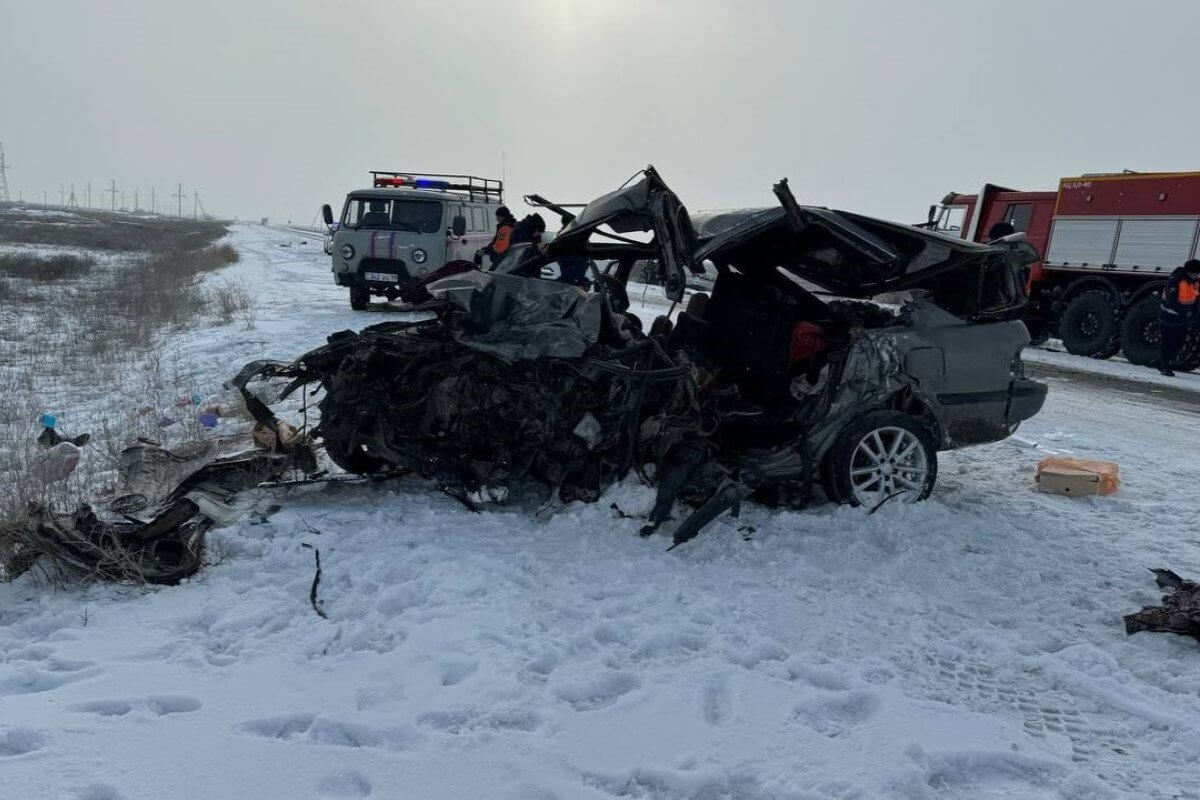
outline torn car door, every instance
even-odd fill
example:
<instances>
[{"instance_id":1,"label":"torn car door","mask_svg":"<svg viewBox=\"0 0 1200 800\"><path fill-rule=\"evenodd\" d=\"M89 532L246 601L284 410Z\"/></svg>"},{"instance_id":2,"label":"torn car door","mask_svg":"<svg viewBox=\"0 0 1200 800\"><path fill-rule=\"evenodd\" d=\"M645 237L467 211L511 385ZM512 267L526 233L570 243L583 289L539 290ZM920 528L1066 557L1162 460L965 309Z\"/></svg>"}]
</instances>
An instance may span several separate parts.
<instances>
[{"instance_id":1,"label":"torn car door","mask_svg":"<svg viewBox=\"0 0 1200 800\"><path fill-rule=\"evenodd\" d=\"M677 302L682 300L686 279L685 266L698 275L704 271L692 257L697 238L686 209L677 196L672 192L652 166L648 166L642 173L641 179L600 197L587 204L558 234L549 247L549 252L568 254L585 252L588 239L594 234L607 235L600 227L607 226L618 234L634 232L652 232L660 256L658 260L661 280L667 297Z\"/></svg>"}]
</instances>

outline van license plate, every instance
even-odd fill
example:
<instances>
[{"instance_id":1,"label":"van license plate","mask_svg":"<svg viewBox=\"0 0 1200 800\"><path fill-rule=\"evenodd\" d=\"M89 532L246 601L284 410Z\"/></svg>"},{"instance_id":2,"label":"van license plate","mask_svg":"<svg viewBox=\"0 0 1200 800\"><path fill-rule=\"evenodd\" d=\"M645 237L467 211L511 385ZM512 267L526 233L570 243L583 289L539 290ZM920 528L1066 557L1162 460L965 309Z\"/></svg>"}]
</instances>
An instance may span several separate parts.
<instances>
[{"instance_id":1,"label":"van license plate","mask_svg":"<svg viewBox=\"0 0 1200 800\"><path fill-rule=\"evenodd\" d=\"M389 273L367 272L364 274L364 278L368 281L372 281L394 283L398 282L399 278L398 274Z\"/></svg>"}]
</instances>

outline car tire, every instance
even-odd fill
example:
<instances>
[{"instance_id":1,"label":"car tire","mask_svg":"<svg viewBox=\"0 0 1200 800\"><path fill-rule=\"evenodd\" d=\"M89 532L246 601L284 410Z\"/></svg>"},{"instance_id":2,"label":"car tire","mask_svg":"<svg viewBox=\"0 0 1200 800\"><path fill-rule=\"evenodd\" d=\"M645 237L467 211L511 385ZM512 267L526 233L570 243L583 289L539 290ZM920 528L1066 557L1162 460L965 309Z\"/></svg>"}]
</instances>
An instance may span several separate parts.
<instances>
[{"instance_id":1,"label":"car tire","mask_svg":"<svg viewBox=\"0 0 1200 800\"><path fill-rule=\"evenodd\" d=\"M1102 290L1089 290L1079 294L1070 302L1062 316L1060 333L1065 349L1072 354L1105 359L1119 352L1121 340L1121 310L1118 300L1109 292Z\"/></svg>"},{"instance_id":2,"label":"car tire","mask_svg":"<svg viewBox=\"0 0 1200 800\"><path fill-rule=\"evenodd\" d=\"M349 290L350 298L350 304L352 309L358 311L366 310L370 303L370 292L368 288L364 286L351 286Z\"/></svg>"},{"instance_id":3,"label":"car tire","mask_svg":"<svg viewBox=\"0 0 1200 800\"><path fill-rule=\"evenodd\" d=\"M1122 353L1131 364L1146 366L1157 364L1159 360L1160 344L1160 333L1158 321L1160 303L1157 297L1147 297L1135 304L1127 313L1122 323L1121 330Z\"/></svg>"},{"instance_id":4,"label":"car tire","mask_svg":"<svg viewBox=\"0 0 1200 800\"><path fill-rule=\"evenodd\" d=\"M926 499L932 491L937 475L937 444L935 434L928 423L920 417L893 410L882 410L869 413L853 421L840 432L831 449L826 464L825 484L836 502L858 506L875 507L893 497L903 502L916 502Z\"/></svg>"}]
</instances>

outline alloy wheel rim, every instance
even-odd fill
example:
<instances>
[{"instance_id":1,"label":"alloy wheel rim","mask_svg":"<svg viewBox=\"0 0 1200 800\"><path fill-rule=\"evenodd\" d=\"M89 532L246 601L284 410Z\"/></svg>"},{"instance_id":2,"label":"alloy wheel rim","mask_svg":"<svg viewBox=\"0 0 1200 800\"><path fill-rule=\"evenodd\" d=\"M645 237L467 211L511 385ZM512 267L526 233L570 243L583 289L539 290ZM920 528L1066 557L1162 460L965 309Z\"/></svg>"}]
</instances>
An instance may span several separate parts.
<instances>
[{"instance_id":1,"label":"alloy wheel rim","mask_svg":"<svg viewBox=\"0 0 1200 800\"><path fill-rule=\"evenodd\" d=\"M894 495L901 495L896 498L908 503L919 500L929 472L928 458L924 446L914 433L902 427L886 426L869 431L856 445L850 461L850 482L855 499L860 505L873 507Z\"/></svg>"}]
</instances>

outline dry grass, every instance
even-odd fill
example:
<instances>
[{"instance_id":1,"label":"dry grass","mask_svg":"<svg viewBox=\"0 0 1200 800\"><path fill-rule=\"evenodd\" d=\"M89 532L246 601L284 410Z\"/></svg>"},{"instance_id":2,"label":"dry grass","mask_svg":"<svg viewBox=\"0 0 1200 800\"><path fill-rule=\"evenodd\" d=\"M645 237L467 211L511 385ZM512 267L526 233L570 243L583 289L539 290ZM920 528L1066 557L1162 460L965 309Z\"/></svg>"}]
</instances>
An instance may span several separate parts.
<instances>
[{"instance_id":1,"label":"dry grass","mask_svg":"<svg viewBox=\"0 0 1200 800\"><path fill-rule=\"evenodd\" d=\"M226 281L209 291L209 301L216 311L217 319L224 324L228 324L236 320L242 322L245 328L250 329L254 327L256 316L256 303L254 297L244 283L235 281Z\"/></svg>"},{"instance_id":2,"label":"dry grass","mask_svg":"<svg viewBox=\"0 0 1200 800\"><path fill-rule=\"evenodd\" d=\"M204 290L200 281L203 275L220 269L237 260L236 250L226 244L194 251L172 250L135 261L126 269L114 271L95 284L85 296L75 315L89 333L86 343L92 355L103 355L115 349L148 349L159 331L181 328L204 313L217 299L214 292ZM247 305L252 303L249 293L245 292Z\"/></svg>"},{"instance_id":3,"label":"dry grass","mask_svg":"<svg viewBox=\"0 0 1200 800\"><path fill-rule=\"evenodd\" d=\"M21 279L42 283L49 283L65 280L73 280L87 275L97 263L93 258L67 254L63 254L44 257L26 253L0 253L0 275L10 278Z\"/></svg>"},{"instance_id":4,"label":"dry grass","mask_svg":"<svg viewBox=\"0 0 1200 800\"><path fill-rule=\"evenodd\" d=\"M214 243L227 233L225 224L212 221L178 220L162 218L145 218L94 211L80 211L68 218L53 217L47 218L10 213L0 216L0 242L19 242L44 245L71 246L89 249L125 252L149 252L176 249L198 250Z\"/></svg>"},{"instance_id":5,"label":"dry grass","mask_svg":"<svg viewBox=\"0 0 1200 800\"><path fill-rule=\"evenodd\" d=\"M226 232L223 224L130 219L89 213L71 223L0 218L0 241L118 250L128 254L112 262L67 256L46 258L21 254L0 257L0 440L0 563L11 550L11 530L19 528L31 502L59 510L71 509L115 481L118 452L139 435L168 444L202 436L192 409L178 410L175 401L200 389L189 376L167 366L171 336L205 317L254 325L254 300L244 285L233 282L213 284L204 277L238 260L238 252L228 244L214 244ZM43 410L89 408L88 422L77 411L64 426L66 434L92 433L77 471L66 480L47 487L34 477L40 452L34 440L40 429L36 422ZM164 415L180 420L166 430L159 424Z\"/></svg>"}]
</instances>

